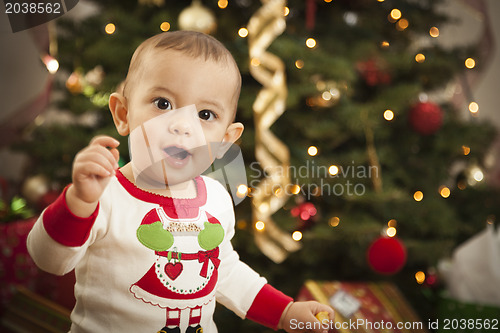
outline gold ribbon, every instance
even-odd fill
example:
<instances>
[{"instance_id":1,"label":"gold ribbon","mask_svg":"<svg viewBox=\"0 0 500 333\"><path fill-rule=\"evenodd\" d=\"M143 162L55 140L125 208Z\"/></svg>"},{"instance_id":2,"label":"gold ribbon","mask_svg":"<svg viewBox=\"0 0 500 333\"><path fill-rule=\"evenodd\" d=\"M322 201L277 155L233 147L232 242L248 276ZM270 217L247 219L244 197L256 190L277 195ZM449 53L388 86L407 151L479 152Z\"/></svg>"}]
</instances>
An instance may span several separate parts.
<instances>
[{"instance_id":1,"label":"gold ribbon","mask_svg":"<svg viewBox=\"0 0 500 333\"><path fill-rule=\"evenodd\" d=\"M250 19L248 25L249 54L250 58L250 72L255 79L263 85L256 98L253 105L255 124L255 156L266 175L252 193L252 208L254 222L260 221L264 223L264 229L255 231L255 242L262 252L275 262L280 263L287 257L288 253L300 249L300 244L292 239L290 234L283 231L274 223L271 217L277 210L281 209L287 200L290 185L289 168L289 148L270 131L271 125L282 115L285 110L287 90L284 64L280 58L266 51L268 47L276 37L283 33L286 26L284 14L285 0L262 0L263 5Z\"/></svg>"}]
</instances>

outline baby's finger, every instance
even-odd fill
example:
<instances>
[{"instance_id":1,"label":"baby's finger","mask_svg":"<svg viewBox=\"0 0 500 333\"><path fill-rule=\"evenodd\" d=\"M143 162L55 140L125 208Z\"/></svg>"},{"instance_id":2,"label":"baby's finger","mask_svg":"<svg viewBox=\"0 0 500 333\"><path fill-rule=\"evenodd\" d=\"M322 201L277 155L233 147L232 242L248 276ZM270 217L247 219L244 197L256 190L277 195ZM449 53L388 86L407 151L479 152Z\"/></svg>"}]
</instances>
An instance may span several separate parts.
<instances>
[{"instance_id":1,"label":"baby's finger","mask_svg":"<svg viewBox=\"0 0 500 333\"><path fill-rule=\"evenodd\" d=\"M119 155L119 151L115 148L113 148L109 150L111 153L114 159L116 168L118 168Z\"/></svg>"},{"instance_id":2,"label":"baby's finger","mask_svg":"<svg viewBox=\"0 0 500 333\"><path fill-rule=\"evenodd\" d=\"M84 162L90 162L95 163L101 166L112 174L117 167L117 163L112 153L107 149L101 146L96 146L88 148L82 156L81 160Z\"/></svg>"},{"instance_id":3,"label":"baby's finger","mask_svg":"<svg viewBox=\"0 0 500 333\"><path fill-rule=\"evenodd\" d=\"M90 143L90 145L99 145L105 147L115 148L119 146L120 142L117 140L109 136L103 135L99 136L97 136L92 139Z\"/></svg>"},{"instance_id":4,"label":"baby's finger","mask_svg":"<svg viewBox=\"0 0 500 333\"><path fill-rule=\"evenodd\" d=\"M90 143L89 147L91 147L96 146L105 148L105 149L111 153L111 155L104 153L110 160L113 166L113 170L118 168L119 153L117 149L116 148L120 143L119 141L109 136L107 136L101 135L103 136L98 136L93 138Z\"/></svg>"},{"instance_id":5,"label":"baby's finger","mask_svg":"<svg viewBox=\"0 0 500 333\"><path fill-rule=\"evenodd\" d=\"M90 162L81 163L81 168L85 171L85 175L93 177L108 177L112 175L112 173L108 169L97 163L88 161Z\"/></svg>"},{"instance_id":6,"label":"baby's finger","mask_svg":"<svg viewBox=\"0 0 500 333\"><path fill-rule=\"evenodd\" d=\"M118 162L119 154L117 149L115 148L108 149L108 148L98 145L93 145L95 146L90 146L89 149L91 151L95 151L105 157L109 162L111 166L112 170L114 170L118 168Z\"/></svg>"}]
</instances>

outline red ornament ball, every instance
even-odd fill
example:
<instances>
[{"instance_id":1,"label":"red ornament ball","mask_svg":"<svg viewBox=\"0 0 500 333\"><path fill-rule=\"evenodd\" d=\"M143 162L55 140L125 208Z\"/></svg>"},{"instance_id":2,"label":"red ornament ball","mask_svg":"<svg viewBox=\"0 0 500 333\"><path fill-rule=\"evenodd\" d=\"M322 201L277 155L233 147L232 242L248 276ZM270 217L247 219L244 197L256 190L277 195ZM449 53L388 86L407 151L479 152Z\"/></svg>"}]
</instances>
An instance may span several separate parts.
<instances>
[{"instance_id":1,"label":"red ornament ball","mask_svg":"<svg viewBox=\"0 0 500 333\"><path fill-rule=\"evenodd\" d=\"M305 202L291 209L291 215L295 217L299 217L301 220L306 221L310 219L316 215L317 211L316 207L312 203L308 202Z\"/></svg>"},{"instance_id":2,"label":"red ornament ball","mask_svg":"<svg viewBox=\"0 0 500 333\"><path fill-rule=\"evenodd\" d=\"M434 133L438 131L441 127L443 119L443 112L441 108L437 105L428 101L423 103L418 103L411 108L409 112L409 121L412 128L417 132L423 135L429 135Z\"/></svg>"},{"instance_id":3,"label":"red ornament ball","mask_svg":"<svg viewBox=\"0 0 500 333\"><path fill-rule=\"evenodd\" d=\"M405 245L395 237L380 237L373 242L368 249L367 256L368 261L372 269L378 273L390 275L396 273L402 269L406 262L407 257Z\"/></svg>"},{"instance_id":4,"label":"red ornament ball","mask_svg":"<svg viewBox=\"0 0 500 333\"><path fill-rule=\"evenodd\" d=\"M317 210L314 204L310 202L302 202L297 206L291 209L291 215L298 218L298 222L297 227L298 230L305 230L313 226L316 221L317 214Z\"/></svg>"}]
</instances>

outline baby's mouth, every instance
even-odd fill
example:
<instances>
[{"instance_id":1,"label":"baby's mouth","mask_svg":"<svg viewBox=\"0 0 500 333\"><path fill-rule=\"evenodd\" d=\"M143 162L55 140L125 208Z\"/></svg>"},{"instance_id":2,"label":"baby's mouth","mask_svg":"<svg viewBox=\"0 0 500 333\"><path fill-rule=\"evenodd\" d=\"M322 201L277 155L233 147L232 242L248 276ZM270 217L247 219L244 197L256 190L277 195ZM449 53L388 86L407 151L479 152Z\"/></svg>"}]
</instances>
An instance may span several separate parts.
<instances>
[{"instance_id":1,"label":"baby's mouth","mask_svg":"<svg viewBox=\"0 0 500 333\"><path fill-rule=\"evenodd\" d=\"M184 160L190 156L191 154L185 149L181 147L175 146L170 146L163 149L163 150L168 156L180 161Z\"/></svg>"}]
</instances>

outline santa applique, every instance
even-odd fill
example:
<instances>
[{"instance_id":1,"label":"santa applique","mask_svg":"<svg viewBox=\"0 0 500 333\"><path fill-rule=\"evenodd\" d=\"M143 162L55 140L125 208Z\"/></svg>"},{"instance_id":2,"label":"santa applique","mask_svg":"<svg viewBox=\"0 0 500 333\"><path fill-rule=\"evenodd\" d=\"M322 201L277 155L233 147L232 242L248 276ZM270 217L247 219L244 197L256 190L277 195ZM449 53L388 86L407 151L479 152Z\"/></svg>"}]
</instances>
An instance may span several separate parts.
<instances>
[{"instance_id":1,"label":"santa applique","mask_svg":"<svg viewBox=\"0 0 500 333\"><path fill-rule=\"evenodd\" d=\"M166 309L166 324L158 333L180 333L181 313L189 313L187 333L202 333L203 329L200 324L203 307L214 301L220 261L219 256L219 246L224 238L224 230L219 221L208 213L200 209L196 209L197 212L185 215L164 207L157 207L147 213L137 230L137 238L146 247L155 251L156 261L144 276L131 286L130 291L139 299L152 305Z\"/></svg>"}]
</instances>

